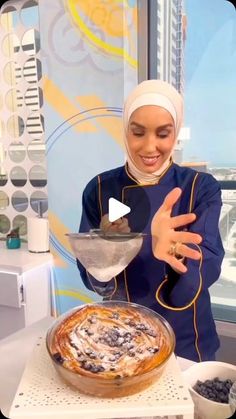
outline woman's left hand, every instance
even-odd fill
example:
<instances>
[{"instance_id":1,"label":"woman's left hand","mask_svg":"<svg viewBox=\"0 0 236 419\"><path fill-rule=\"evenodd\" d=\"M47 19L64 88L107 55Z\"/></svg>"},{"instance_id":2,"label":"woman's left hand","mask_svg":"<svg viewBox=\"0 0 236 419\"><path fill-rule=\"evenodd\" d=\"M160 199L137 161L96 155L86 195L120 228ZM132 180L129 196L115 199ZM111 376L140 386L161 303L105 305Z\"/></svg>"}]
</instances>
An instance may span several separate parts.
<instances>
[{"instance_id":1,"label":"woman's left hand","mask_svg":"<svg viewBox=\"0 0 236 419\"><path fill-rule=\"evenodd\" d=\"M100 227L98 227L106 233L109 232L109 233L113 232L120 233L128 233L131 231L129 226L127 218L123 217L113 222L110 222L109 220L109 216L110 215L106 214L102 217L100 224Z\"/></svg>"},{"instance_id":2,"label":"woman's left hand","mask_svg":"<svg viewBox=\"0 0 236 419\"><path fill-rule=\"evenodd\" d=\"M186 244L201 244L202 238L199 234L183 231L176 231L175 229L191 223L196 220L196 215L192 213L185 214L172 217L171 214L173 207L180 197L182 192L180 188L174 188L165 198L162 205L156 213L152 221L151 227L152 239L152 248L154 256L158 259L166 262L175 270L181 273L185 273L187 269L183 262L183 258L189 258L197 260L200 259L200 252L191 248Z\"/></svg>"}]
</instances>

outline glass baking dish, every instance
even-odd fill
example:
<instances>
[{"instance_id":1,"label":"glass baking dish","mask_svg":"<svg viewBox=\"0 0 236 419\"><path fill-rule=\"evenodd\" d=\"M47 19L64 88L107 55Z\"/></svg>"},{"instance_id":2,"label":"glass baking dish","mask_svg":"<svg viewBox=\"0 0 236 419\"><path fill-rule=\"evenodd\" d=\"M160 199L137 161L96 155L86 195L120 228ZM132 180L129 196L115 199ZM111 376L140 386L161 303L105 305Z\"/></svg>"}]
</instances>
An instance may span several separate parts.
<instances>
[{"instance_id":1,"label":"glass baking dish","mask_svg":"<svg viewBox=\"0 0 236 419\"><path fill-rule=\"evenodd\" d=\"M49 355L56 370L63 379L81 392L98 397L124 397L142 391L158 380L175 348L175 335L169 323L161 316L150 309L134 303L115 301L105 301L101 302L83 305L72 309L58 317L47 333L46 344Z\"/></svg>"}]
</instances>

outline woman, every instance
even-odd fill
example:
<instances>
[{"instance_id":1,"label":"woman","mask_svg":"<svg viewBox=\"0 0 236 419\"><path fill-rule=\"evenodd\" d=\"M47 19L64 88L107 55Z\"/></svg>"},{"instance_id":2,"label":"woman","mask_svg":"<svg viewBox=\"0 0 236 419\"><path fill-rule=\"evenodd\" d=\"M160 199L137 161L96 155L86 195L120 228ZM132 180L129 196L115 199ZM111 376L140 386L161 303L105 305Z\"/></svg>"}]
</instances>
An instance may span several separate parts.
<instances>
[{"instance_id":1,"label":"woman","mask_svg":"<svg viewBox=\"0 0 236 419\"><path fill-rule=\"evenodd\" d=\"M131 301L148 307L165 317L173 328L176 336L176 354L194 361L213 360L219 343L212 315L208 288L219 278L224 253L218 227L221 204L221 193L217 181L209 174L197 172L189 168L181 167L173 162L172 155L182 122L183 108L182 98L175 88L165 82L150 79L138 85L129 96L124 107L124 138L127 155L127 162L124 166L102 173L91 180L84 190L83 199L83 210L80 228L81 233L92 228L101 228L107 231L136 231L134 217L131 212L127 217L112 223L108 222L108 200L111 196L130 205L137 203L137 194L141 189L149 199L150 213L142 232L147 233L140 252L122 273L104 285L88 275L78 260L78 264L84 284L109 299Z\"/></svg>"}]
</instances>

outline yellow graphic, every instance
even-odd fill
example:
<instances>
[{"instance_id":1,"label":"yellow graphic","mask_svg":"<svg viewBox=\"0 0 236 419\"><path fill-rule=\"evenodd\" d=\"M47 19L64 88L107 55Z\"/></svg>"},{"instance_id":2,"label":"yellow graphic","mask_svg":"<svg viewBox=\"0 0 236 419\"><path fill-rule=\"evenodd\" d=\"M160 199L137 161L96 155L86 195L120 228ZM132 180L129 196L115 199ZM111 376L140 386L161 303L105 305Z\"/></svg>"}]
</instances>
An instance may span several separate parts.
<instances>
[{"instance_id":1,"label":"yellow graphic","mask_svg":"<svg viewBox=\"0 0 236 419\"><path fill-rule=\"evenodd\" d=\"M48 215L49 223L51 232L56 238L60 243L60 245L68 251L71 255L73 257L69 242L67 236L64 234L68 233L68 230L56 215L50 211L49 210ZM55 266L60 267L67 267L67 265L60 256L57 252L58 251L51 249L53 250L54 262Z\"/></svg>"},{"instance_id":2,"label":"yellow graphic","mask_svg":"<svg viewBox=\"0 0 236 419\"><path fill-rule=\"evenodd\" d=\"M43 85L44 97L47 102L53 107L64 120L67 120L82 111L72 103L54 83L53 81L44 76L43 79ZM98 130L93 123L89 121L84 121L80 124L75 124L73 127L76 132L95 132ZM84 115L78 116L77 121L84 119ZM67 121L73 124L75 121L73 118L71 121Z\"/></svg>"},{"instance_id":3,"label":"yellow graphic","mask_svg":"<svg viewBox=\"0 0 236 419\"><path fill-rule=\"evenodd\" d=\"M60 296L69 297L80 300L81 301L85 303L92 303L94 300L90 297L89 297L81 292L70 290L56 290L55 293L56 296Z\"/></svg>"},{"instance_id":4,"label":"yellow graphic","mask_svg":"<svg viewBox=\"0 0 236 419\"><path fill-rule=\"evenodd\" d=\"M105 129L112 138L124 149L123 133L122 129L122 118L115 115L113 116L109 115L109 117L99 118L96 119L96 123L100 125L104 129ZM92 95L87 95L83 96L76 97L81 107L85 109L97 108L102 107L106 107L106 105L98 96ZM89 111L90 114L96 116L103 115L107 112L109 114L106 110L102 109L97 109Z\"/></svg>"},{"instance_id":5,"label":"yellow graphic","mask_svg":"<svg viewBox=\"0 0 236 419\"><path fill-rule=\"evenodd\" d=\"M137 68L137 60L130 56L130 54L123 48L112 45L103 40L94 33L89 28L85 23L84 19L79 15L78 6L82 9L84 14L90 18L98 27L102 27L102 31L108 30L113 35L124 37L128 35L128 27L125 21L124 12L122 7L123 3L121 1L121 7L116 3L116 8L110 16L108 20L106 18L106 9L109 4L104 5L104 1L100 0L67 0L67 6L74 22L90 42L97 47L110 54L121 57L129 63L133 67ZM112 2L114 7L114 2Z\"/></svg>"},{"instance_id":6,"label":"yellow graphic","mask_svg":"<svg viewBox=\"0 0 236 419\"><path fill-rule=\"evenodd\" d=\"M82 110L87 110L98 107L106 107L106 105L98 96L94 95L78 96L76 99L79 105L80 110L74 105L71 102L55 84L51 80L44 76L43 82L44 96L47 101L62 118L66 120L71 124L75 123L75 118L71 118ZM124 145L122 135L122 119L114 115L107 118L96 118L99 115L103 115L106 111L103 109L95 109L94 111L90 111L89 114L94 115L97 125L99 125L108 132L115 141L124 149ZM83 121L83 123L73 125L74 129L78 132L97 132L98 130L95 124L89 121ZM86 117L84 114L76 116L76 123Z\"/></svg>"},{"instance_id":7,"label":"yellow graphic","mask_svg":"<svg viewBox=\"0 0 236 419\"><path fill-rule=\"evenodd\" d=\"M57 251L57 250L54 249L54 247L50 246L50 253L52 254L53 258L53 263L55 267L60 268L67 268L68 266L68 265L61 257Z\"/></svg>"}]
</instances>

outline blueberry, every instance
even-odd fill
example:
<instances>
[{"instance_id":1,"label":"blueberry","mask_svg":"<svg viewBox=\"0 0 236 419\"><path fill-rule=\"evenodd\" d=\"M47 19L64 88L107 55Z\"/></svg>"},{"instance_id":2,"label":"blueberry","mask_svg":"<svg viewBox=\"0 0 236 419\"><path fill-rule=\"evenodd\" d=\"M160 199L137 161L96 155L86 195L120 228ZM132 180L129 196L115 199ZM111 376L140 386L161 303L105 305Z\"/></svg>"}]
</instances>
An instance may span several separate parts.
<instances>
[{"instance_id":1,"label":"blueberry","mask_svg":"<svg viewBox=\"0 0 236 419\"><path fill-rule=\"evenodd\" d=\"M215 387L217 391L221 391L223 387L221 383L217 382L216 384L215 382Z\"/></svg>"},{"instance_id":2,"label":"blueberry","mask_svg":"<svg viewBox=\"0 0 236 419\"><path fill-rule=\"evenodd\" d=\"M132 338L132 337L131 333L127 332L123 335L123 337L125 342L131 342Z\"/></svg>"},{"instance_id":3,"label":"blueberry","mask_svg":"<svg viewBox=\"0 0 236 419\"><path fill-rule=\"evenodd\" d=\"M148 329L144 323L139 323L137 324L136 325L136 329L139 330L143 331Z\"/></svg>"},{"instance_id":4,"label":"blueberry","mask_svg":"<svg viewBox=\"0 0 236 419\"><path fill-rule=\"evenodd\" d=\"M134 348L134 345L130 343L128 343L124 346L129 350Z\"/></svg>"},{"instance_id":5,"label":"blueberry","mask_svg":"<svg viewBox=\"0 0 236 419\"><path fill-rule=\"evenodd\" d=\"M212 387L212 381L210 380L206 380L205 383L206 386L211 387Z\"/></svg>"},{"instance_id":6,"label":"blueberry","mask_svg":"<svg viewBox=\"0 0 236 419\"><path fill-rule=\"evenodd\" d=\"M74 342L70 341L70 346L77 350L78 348L78 347Z\"/></svg>"},{"instance_id":7,"label":"blueberry","mask_svg":"<svg viewBox=\"0 0 236 419\"><path fill-rule=\"evenodd\" d=\"M90 363L87 361L82 361L81 363L81 367L86 370L90 371L92 366L91 363Z\"/></svg>"},{"instance_id":8,"label":"blueberry","mask_svg":"<svg viewBox=\"0 0 236 419\"><path fill-rule=\"evenodd\" d=\"M121 346L124 342L124 338L123 337L119 337L117 341L118 346Z\"/></svg>"},{"instance_id":9,"label":"blueberry","mask_svg":"<svg viewBox=\"0 0 236 419\"><path fill-rule=\"evenodd\" d=\"M128 319L127 323L125 324L127 324L131 327L136 327L136 323L131 319Z\"/></svg>"},{"instance_id":10,"label":"blueberry","mask_svg":"<svg viewBox=\"0 0 236 419\"><path fill-rule=\"evenodd\" d=\"M97 373L102 372L106 369L101 365L96 365L92 364L91 372Z\"/></svg>"},{"instance_id":11,"label":"blueberry","mask_svg":"<svg viewBox=\"0 0 236 419\"><path fill-rule=\"evenodd\" d=\"M228 395L229 391L228 390L225 386L223 386L222 391L225 395Z\"/></svg>"},{"instance_id":12,"label":"blueberry","mask_svg":"<svg viewBox=\"0 0 236 419\"><path fill-rule=\"evenodd\" d=\"M148 329L146 332L146 334L150 336L155 338L157 335L152 329Z\"/></svg>"},{"instance_id":13,"label":"blueberry","mask_svg":"<svg viewBox=\"0 0 236 419\"><path fill-rule=\"evenodd\" d=\"M118 320L119 318L119 313L117 312L113 312L111 316L109 318Z\"/></svg>"},{"instance_id":14,"label":"blueberry","mask_svg":"<svg viewBox=\"0 0 236 419\"><path fill-rule=\"evenodd\" d=\"M58 351L57 353L53 354L53 357L55 361L61 364L63 364L64 360L64 359Z\"/></svg>"},{"instance_id":15,"label":"blueberry","mask_svg":"<svg viewBox=\"0 0 236 419\"><path fill-rule=\"evenodd\" d=\"M97 365L93 363L87 362L89 361L85 361L81 363L81 367L86 370L89 371L93 372L94 373L102 372L106 369L101 365Z\"/></svg>"},{"instance_id":16,"label":"blueberry","mask_svg":"<svg viewBox=\"0 0 236 419\"><path fill-rule=\"evenodd\" d=\"M88 317L87 321L92 324L94 324L98 321L97 320L96 316L92 315L89 317Z\"/></svg>"},{"instance_id":17,"label":"blueberry","mask_svg":"<svg viewBox=\"0 0 236 419\"><path fill-rule=\"evenodd\" d=\"M154 354L155 353L159 351L159 348L155 347L148 347L147 349L149 352Z\"/></svg>"}]
</instances>

